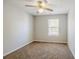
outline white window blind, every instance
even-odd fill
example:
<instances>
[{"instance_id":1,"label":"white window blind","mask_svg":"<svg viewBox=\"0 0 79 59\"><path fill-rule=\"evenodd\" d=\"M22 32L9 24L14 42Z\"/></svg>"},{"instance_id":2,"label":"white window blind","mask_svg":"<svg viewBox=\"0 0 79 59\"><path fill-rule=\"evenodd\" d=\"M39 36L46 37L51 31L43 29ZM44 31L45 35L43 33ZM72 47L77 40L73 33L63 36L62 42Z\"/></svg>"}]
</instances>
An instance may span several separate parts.
<instances>
[{"instance_id":1,"label":"white window blind","mask_svg":"<svg viewBox=\"0 0 79 59\"><path fill-rule=\"evenodd\" d=\"M48 22L48 35L59 35L59 19L49 19Z\"/></svg>"}]
</instances>

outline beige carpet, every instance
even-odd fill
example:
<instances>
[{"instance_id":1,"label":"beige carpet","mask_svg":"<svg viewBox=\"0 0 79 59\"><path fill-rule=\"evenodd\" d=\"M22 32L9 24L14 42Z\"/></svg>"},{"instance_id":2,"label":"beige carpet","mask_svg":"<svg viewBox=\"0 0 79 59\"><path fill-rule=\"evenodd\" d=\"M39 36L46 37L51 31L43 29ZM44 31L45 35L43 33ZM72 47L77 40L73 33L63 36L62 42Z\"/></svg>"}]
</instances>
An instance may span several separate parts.
<instances>
[{"instance_id":1,"label":"beige carpet","mask_svg":"<svg viewBox=\"0 0 79 59\"><path fill-rule=\"evenodd\" d=\"M34 42L30 44L14 52L10 54L3 58L6 59L74 59L74 58L68 48L66 44L62 44L48 43L42 43L38 42Z\"/></svg>"}]
</instances>

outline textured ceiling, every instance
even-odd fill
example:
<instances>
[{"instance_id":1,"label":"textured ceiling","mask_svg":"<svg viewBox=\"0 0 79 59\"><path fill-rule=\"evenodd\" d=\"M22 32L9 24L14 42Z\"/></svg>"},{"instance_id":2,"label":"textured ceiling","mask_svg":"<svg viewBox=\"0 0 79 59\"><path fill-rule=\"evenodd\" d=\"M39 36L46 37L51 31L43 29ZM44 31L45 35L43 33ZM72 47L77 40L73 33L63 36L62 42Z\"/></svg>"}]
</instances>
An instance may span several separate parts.
<instances>
[{"instance_id":1,"label":"textured ceiling","mask_svg":"<svg viewBox=\"0 0 79 59\"><path fill-rule=\"evenodd\" d=\"M48 0L48 4L50 8L54 10L53 12L47 11L45 10L43 13L39 14L37 13L37 9L33 7L34 8L29 7L25 7L24 5L29 4L35 4L35 1L37 0L4 0L10 4L12 4L12 5L17 7L25 11L26 12L31 14L32 15L44 15L57 14L61 14L68 13L70 4L72 1L73 0Z\"/></svg>"}]
</instances>

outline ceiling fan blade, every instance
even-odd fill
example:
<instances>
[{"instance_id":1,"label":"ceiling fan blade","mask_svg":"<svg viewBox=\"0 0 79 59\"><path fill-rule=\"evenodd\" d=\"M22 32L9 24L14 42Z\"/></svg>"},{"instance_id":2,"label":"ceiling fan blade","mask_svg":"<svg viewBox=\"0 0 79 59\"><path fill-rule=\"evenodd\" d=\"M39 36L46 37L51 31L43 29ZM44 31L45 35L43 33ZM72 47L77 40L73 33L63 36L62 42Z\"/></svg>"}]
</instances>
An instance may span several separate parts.
<instances>
[{"instance_id":1,"label":"ceiling fan blade","mask_svg":"<svg viewBox=\"0 0 79 59\"><path fill-rule=\"evenodd\" d=\"M37 6L31 5L24 5L27 7L35 7Z\"/></svg>"},{"instance_id":2,"label":"ceiling fan blade","mask_svg":"<svg viewBox=\"0 0 79 59\"><path fill-rule=\"evenodd\" d=\"M50 11L54 11L52 9L48 8L43 8Z\"/></svg>"}]
</instances>

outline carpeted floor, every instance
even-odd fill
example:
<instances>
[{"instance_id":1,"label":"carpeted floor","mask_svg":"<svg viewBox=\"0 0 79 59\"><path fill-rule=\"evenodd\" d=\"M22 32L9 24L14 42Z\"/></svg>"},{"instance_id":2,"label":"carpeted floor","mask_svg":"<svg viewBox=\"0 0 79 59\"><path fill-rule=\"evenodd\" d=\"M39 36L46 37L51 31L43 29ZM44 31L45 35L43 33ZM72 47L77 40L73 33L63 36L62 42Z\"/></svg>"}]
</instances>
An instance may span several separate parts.
<instances>
[{"instance_id":1,"label":"carpeted floor","mask_svg":"<svg viewBox=\"0 0 79 59\"><path fill-rule=\"evenodd\" d=\"M74 58L71 53L66 44L62 44L48 43L34 42L30 44L12 53L4 57L4 59L74 59Z\"/></svg>"}]
</instances>

